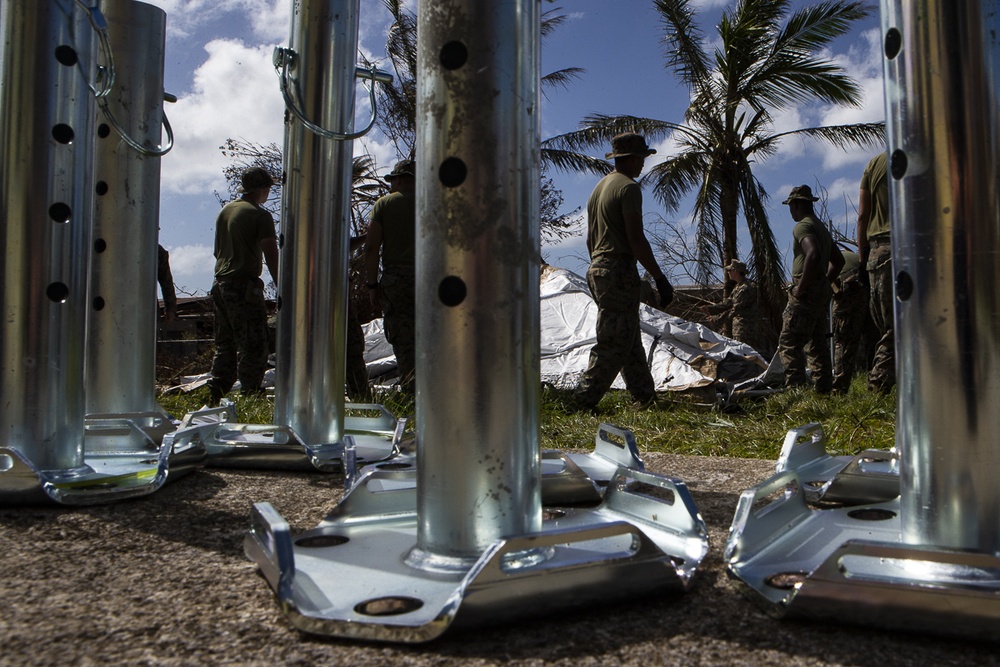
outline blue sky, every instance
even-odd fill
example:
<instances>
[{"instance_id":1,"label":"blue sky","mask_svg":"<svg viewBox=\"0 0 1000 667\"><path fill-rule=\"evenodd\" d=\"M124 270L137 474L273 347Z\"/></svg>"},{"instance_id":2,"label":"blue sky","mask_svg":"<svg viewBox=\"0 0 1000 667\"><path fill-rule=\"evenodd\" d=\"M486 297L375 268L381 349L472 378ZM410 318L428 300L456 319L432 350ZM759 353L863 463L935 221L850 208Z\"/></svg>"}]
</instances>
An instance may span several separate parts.
<instances>
[{"instance_id":1,"label":"blue sky","mask_svg":"<svg viewBox=\"0 0 1000 667\"><path fill-rule=\"evenodd\" d=\"M283 141L283 105L270 57L275 45L287 45L292 0L148 0L167 13L165 89L179 98L165 109L175 133L175 148L162 160L160 241L170 252L175 282L183 292L206 292L212 282L214 221L220 206L213 192L226 192L222 170L227 162L218 149L229 136L264 144ZM661 27L650 0L564 0L543 5L543 9L558 8L570 18L542 44L542 72L576 66L587 70L566 89L549 90L543 100L542 135L547 137L575 129L580 119L589 113L630 114L680 122L689 95L664 64ZM854 211L861 173L871 155L860 150L848 153L816 142L790 139L756 173L771 195L769 211L779 246L791 260L791 222L781 201L793 184L821 185L828 190L828 211L835 224L853 234ZM865 90L865 103L861 109L825 108L817 105L792 108L776 116L776 131L819 125L884 120L877 12L825 54L846 69ZM361 0L361 49L373 59L383 59L388 15L380 0ZM543 255L550 263L581 273L586 269L582 219L577 234L567 241L543 247ZM584 205L597 178L556 172L550 174L563 191L566 213ZM355 143L355 153L370 153L386 171L397 159L392 146L374 133ZM709 42L715 38L714 26L723 8L736 3L725 0L701 0L702 29ZM665 218L690 231L688 206ZM669 140L658 146L651 163L673 151ZM663 213L649 192L644 195L645 211ZM366 95L359 95L358 119L367 119ZM687 283L683 276L674 275L675 282Z\"/></svg>"}]
</instances>

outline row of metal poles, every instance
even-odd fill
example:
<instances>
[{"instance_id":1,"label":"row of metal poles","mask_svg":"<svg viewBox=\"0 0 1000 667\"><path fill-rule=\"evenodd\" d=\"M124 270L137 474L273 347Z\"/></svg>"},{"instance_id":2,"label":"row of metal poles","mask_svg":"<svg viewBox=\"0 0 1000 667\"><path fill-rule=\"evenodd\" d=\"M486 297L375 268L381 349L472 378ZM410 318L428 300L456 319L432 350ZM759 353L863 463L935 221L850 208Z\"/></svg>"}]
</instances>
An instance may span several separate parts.
<instances>
[{"instance_id":1,"label":"row of metal poles","mask_svg":"<svg viewBox=\"0 0 1000 667\"><path fill-rule=\"evenodd\" d=\"M544 499L545 462L539 455L539 0L421 0L418 7L417 177L417 456L394 467L367 467L323 524L296 537L266 503L255 506L245 547L269 580L291 621L309 632L398 641L430 640L456 622L478 623L671 588L686 588L707 550L707 532L682 481L646 473L629 434L602 425L597 441L620 435L596 507L555 507ZM945 615L953 632L995 637L1000 583L996 385L1000 330L995 271L998 237L995 54L996 2L882 1L897 309L899 400L896 449L849 458L828 456L818 425L791 432L774 476L743 495L725 548L730 572L785 612L880 621L939 631ZM0 220L5 246L0 337L0 492L17 497L13 474L30 468L58 487L94 485L98 463L114 473L136 463L90 429L100 457L88 456L86 421L99 414L150 433L160 420L153 395L155 225L162 112L163 13L142 3L3 0L0 75ZM359 0L301 0L293 10L290 47L275 54L291 119L286 130L275 422L317 459L332 446L342 466L353 447L343 394L350 190ZM180 447L208 438L198 425L134 450L134 459L154 457L159 478ZM557 475L595 464L562 457ZM838 506L819 509L807 501L834 497ZM129 97L115 100L116 82L128 81ZM108 345L127 331L133 345Z\"/></svg>"}]
</instances>

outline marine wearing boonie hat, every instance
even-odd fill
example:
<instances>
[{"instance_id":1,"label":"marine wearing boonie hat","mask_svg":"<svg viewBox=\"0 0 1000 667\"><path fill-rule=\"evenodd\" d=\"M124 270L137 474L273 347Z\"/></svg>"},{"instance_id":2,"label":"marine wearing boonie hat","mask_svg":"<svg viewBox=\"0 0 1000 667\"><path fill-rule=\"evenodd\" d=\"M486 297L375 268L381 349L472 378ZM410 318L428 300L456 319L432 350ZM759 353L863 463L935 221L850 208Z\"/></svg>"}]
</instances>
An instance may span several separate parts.
<instances>
[{"instance_id":1,"label":"marine wearing boonie hat","mask_svg":"<svg viewBox=\"0 0 1000 667\"><path fill-rule=\"evenodd\" d=\"M391 172L383 176L383 179L389 180L406 175L415 176L415 161L408 159L400 161L396 164Z\"/></svg>"},{"instance_id":2,"label":"marine wearing boonie hat","mask_svg":"<svg viewBox=\"0 0 1000 667\"><path fill-rule=\"evenodd\" d=\"M820 199L812 194L811 189L807 184L793 187L787 199L782 202L785 206L794 200L803 200L812 202L816 202Z\"/></svg>"},{"instance_id":3,"label":"marine wearing boonie hat","mask_svg":"<svg viewBox=\"0 0 1000 667\"><path fill-rule=\"evenodd\" d=\"M614 158L635 155L646 157L657 152L648 146L645 140L641 135L634 133L623 133L612 138L611 142L612 148L612 152L606 154L606 159L610 160Z\"/></svg>"},{"instance_id":4,"label":"marine wearing boonie hat","mask_svg":"<svg viewBox=\"0 0 1000 667\"><path fill-rule=\"evenodd\" d=\"M274 180L268 171L261 167L250 167L243 172L241 176L241 183L239 191L245 193L267 187L273 186Z\"/></svg>"},{"instance_id":5,"label":"marine wearing boonie hat","mask_svg":"<svg viewBox=\"0 0 1000 667\"><path fill-rule=\"evenodd\" d=\"M731 260L724 268L725 271L729 271L734 270L738 271L745 275L747 271L747 267L743 262L736 260Z\"/></svg>"}]
</instances>

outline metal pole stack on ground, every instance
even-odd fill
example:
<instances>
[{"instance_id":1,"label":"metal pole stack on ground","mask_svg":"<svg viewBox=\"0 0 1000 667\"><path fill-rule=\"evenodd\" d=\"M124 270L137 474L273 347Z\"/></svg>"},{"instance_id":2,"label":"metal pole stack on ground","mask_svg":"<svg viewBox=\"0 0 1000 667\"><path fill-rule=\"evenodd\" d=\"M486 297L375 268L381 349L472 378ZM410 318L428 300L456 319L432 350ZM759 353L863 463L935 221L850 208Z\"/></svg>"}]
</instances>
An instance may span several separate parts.
<instances>
[{"instance_id":1,"label":"metal pole stack on ground","mask_svg":"<svg viewBox=\"0 0 1000 667\"><path fill-rule=\"evenodd\" d=\"M345 404L345 367L351 193L353 165L353 139L368 133L374 121L375 97L371 94L372 118L364 129L354 132L356 78L367 78L373 92L376 80L392 80L386 73L357 68L359 0L305 0L296 4L292 17L290 47L275 49L274 61L286 107L283 198L279 237L280 251L274 425L239 425L232 405L188 415L172 438L175 443L196 442L206 445L209 465L218 466L332 472L342 471L349 437L352 462L382 461L396 453L403 426L379 404Z\"/></svg>"},{"instance_id":2,"label":"metal pole stack on ground","mask_svg":"<svg viewBox=\"0 0 1000 667\"><path fill-rule=\"evenodd\" d=\"M1000 389L1000 294L996 269L1000 256L1000 103L995 92L1000 79L999 4L994 0L951 4L922 0L882 0L882 20L889 159L898 392L897 449L899 497L885 502L863 502L827 509L809 508L802 486L809 481L788 469L743 495L727 546L730 571L784 613L970 637L1000 638L1000 488L999 412L995 406Z\"/></svg>"},{"instance_id":3,"label":"metal pole stack on ground","mask_svg":"<svg viewBox=\"0 0 1000 667\"><path fill-rule=\"evenodd\" d=\"M707 532L684 485L677 480L619 467L600 505L594 508L542 507L539 441L539 241L538 237L540 8L537 0L423 0L418 7L417 175L417 439L418 483L414 492L411 471L370 468L319 527L293 538L286 523L268 503L257 504L244 548L259 565L293 624L306 631L323 635L418 643L437 637L453 624L483 624L685 587L707 551Z\"/></svg>"},{"instance_id":4,"label":"metal pole stack on ground","mask_svg":"<svg viewBox=\"0 0 1000 667\"><path fill-rule=\"evenodd\" d=\"M4 0L0 17L4 49L0 77L0 229L7 255L3 267L0 337L0 501L15 503L50 499L69 504L88 504L150 493L165 482L171 451L134 431L126 449L102 447L90 452L85 434L85 370L88 309L100 302L88 302L94 197L116 184L94 179L94 137L97 104L109 96L132 100L115 79L114 57L104 13L80 0L27 1Z\"/></svg>"},{"instance_id":5,"label":"metal pole stack on ground","mask_svg":"<svg viewBox=\"0 0 1000 667\"><path fill-rule=\"evenodd\" d=\"M93 241L90 248L91 277L87 334L86 401L88 447L128 449L132 438L140 431L158 445L164 434L174 428L155 400L155 348L157 328L156 279L159 210L160 158L171 148L172 138L161 148L161 127L165 124L163 79L166 14L159 8L131 0L104 0L109 39L115 58L115 88L98 103L101 110L96 119Z\"/></svg>"}]
</instances>

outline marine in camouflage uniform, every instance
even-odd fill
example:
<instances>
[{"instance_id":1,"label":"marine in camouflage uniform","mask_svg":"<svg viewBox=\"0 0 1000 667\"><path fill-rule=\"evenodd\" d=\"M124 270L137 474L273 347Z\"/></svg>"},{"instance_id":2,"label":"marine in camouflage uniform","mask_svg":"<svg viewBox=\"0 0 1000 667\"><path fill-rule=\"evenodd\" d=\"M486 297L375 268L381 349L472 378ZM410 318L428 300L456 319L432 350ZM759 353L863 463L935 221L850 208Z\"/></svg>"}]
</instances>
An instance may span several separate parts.
<instances>
[{"instance_id":1,"label":"marine in camouflage uniform","mask_svg":"<svg viewBox=\"0 0 1000 667\"><path fill-rule=\"evenodd\" d=\"M710 320L727 326L730 337L751 347L763 355L768 353L767 337L765 333L765 322L761 315L758 298L759 294L757 286L746 279L746 265L742 262L735 260L725 267L730 279L737 282L730 296L719 303L703 308L704 312L718 314Z\"/></svg>"},{"instance_id":2,"label":"marine in camouflage uniform","mask_svg":"<svg viewBox=\"0 0 1000 667\"><path fill-rule=\"evenodd\" d=\"M896 383L895 362L893 273L892 266L887 176L887 156L883 152L872 159L866 167L861 181L857 227L859 248L862 254L861 259L867 269L870 292L870 313L880 336L868 376L868 385L872 391L887 392Z\"/></svg>"},{"instance_id":3,"label":"marine in camouflage uniform","mask_svg":"<svg viewBox=\"0 0 1000 667\"><path fill-rule=\"evenodd\" d=\"M215 279L211 292L215 309L215 337L216 351L209 380L210 404L215 406L239 378L243 395L260 395L268 357L267 312L264 296L264 284L260 277L265 259L273 279L277 274L278 254L274 222L270 213L261 207L268 197L273 180L266 170L258 167L246 169L241 178L242 197L227 204L217 217L214 254L216 258Z\"/></svg>"},{"instance_id":4,"label":"marine in camouflage uniform","mask_svg":"<svg viewBox=\"0 0 1000 667\"><path fill-rule=\"evenodd\" d=\"M588 232L587 243L592 261L587 273L588 285L598 307L595 344L590 353L589 364L574 393L575 408L586 409L596 406L620 372L630 393L638 405L649 405L655 397L655 386L641 339L639 322L640 280L636 265L639 261L655 279L662 308L672 299L672 288L657 264L642 229L642 199L640 187L634 179L641 174L645 159L654 152L640 135L630 133L617 136L612 140L612 152L606 155L606 159L615 159L615 170L599 182L588 201Z\"/></svg>"},{"instance_id":5,"label":"marine in camouflage uniform","mask_svg":"<svg viewBox=\"0 0 1000 667\"><path fill-rule=\"evenodd\" d=\"M794 187L789 196L783 203L789 205L791 215L796 224L794 230L793 284L783 316L783 324L778 343L778 352L785 369L785 383L787 387L808 386L809 380L806 374L807 357L814 387L820 394L832 391L833 375L828 339L829 323L828 313L832 292L830 280L840 274L844 259L825 226L814 217L812 203L818 200L807 185Z\"/></svg>"},{"instance_id":6,"label":"marine in camouflage uniform","mask_svg":"<svg viewBox=\"0 0 1000 667\"><path fill-rule=\"evenodd\" d=\"M834 344L833 390L838 393L848 393L852 377L857 365L857 355L864 332L868 311L868 291L859 274L860 262L858 254L847 250L843 254L845 261L844 267L840 274L832 300L832 324Z\"/></svg>"},{"instance_id":7,"label":"marine in camouflage uniform","mask_svg":"<svg viewBox=\"0 0 1000 667\"><path fill-rule=\"evenodd\" d=\"M386 339L393 347L400 376L399 385L404 392L413 393L415 385L415 254L416 231L415 210L415 163L410 159L398 163L390 174L383 177L390 182L390 194L379 199L373 208L365 248L367 285L373 306L382 311ZM378 277L380 259L382 267L381 280Z\"/></svg>"}]
</instances>

